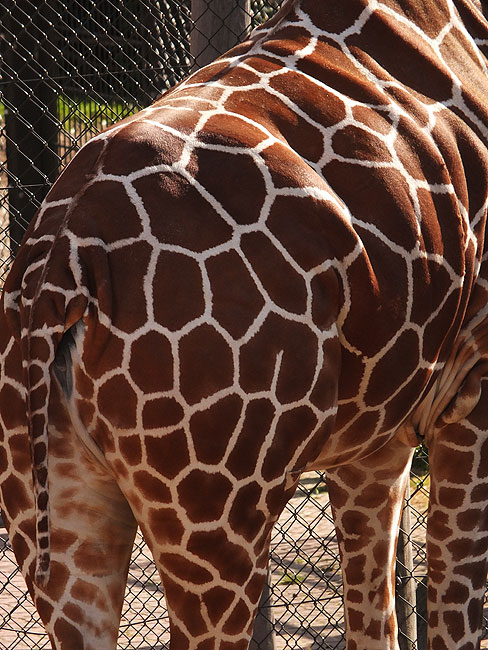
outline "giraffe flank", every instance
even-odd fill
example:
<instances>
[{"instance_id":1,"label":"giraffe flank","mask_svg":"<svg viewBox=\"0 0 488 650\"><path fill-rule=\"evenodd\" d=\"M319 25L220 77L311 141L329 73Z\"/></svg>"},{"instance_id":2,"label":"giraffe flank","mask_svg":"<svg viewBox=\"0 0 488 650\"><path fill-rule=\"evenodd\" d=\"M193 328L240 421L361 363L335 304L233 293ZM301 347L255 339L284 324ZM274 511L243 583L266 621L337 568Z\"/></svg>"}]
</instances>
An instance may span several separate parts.
<instances>
[{"instance_id":1,"label":"giraffe flank","mask_svg":"<svg viewBox=\"0 0 488 650\"><path fill-rule=\"evenodd\" d=\"M469 0L293 0L251 38L170 91L150 107L96 137L81 150L55 184L27 232L4 288L0 328L0 480L2 509L16 556L54 649L112 650L115 646L130 554L137 524L142 529L162 578L171 624L171 650L246 650L266 570L271 529L305 469L326 469L342 561L348 650L383 650L396 648L393 567L400 511L414 446L424 438L430 449L431 487L428 528L429 646L432 650L473 650L479 646L488 542L488 273L484 244L488 191L488 26L481 3Z\"/></svg>"}]
</instances>

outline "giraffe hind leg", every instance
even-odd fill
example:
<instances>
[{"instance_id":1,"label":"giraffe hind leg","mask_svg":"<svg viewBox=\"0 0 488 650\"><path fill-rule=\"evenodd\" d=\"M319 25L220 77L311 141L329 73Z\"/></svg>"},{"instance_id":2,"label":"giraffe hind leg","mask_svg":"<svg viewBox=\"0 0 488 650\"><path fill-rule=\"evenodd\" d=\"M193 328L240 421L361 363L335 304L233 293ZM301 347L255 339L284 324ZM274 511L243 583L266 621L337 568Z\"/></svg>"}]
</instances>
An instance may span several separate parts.
<instances>
[{"instance_id":1,"label":"giraffe hind leg","mask_svg":"<svg viewBox=\"0 0 488 650\"><path fill-rule=\"evenodd\" d=\"M442 650L475 650L480 647L483 601L486 587L488 540L488 378L481 382L481 397L473 411L463 420L440 427L433 435L429 443L429 458L431 482L427 534L427 547L429 582L428 592L429 648Z\"/></svg>"},{"instance_id":2,"label":"giraffe hind leg","mask_svg":"<svg viewBox=\"0 0 488 650\"><path fill-rule=\"evenodd\" d=\"M397 650L397 627L396 623L394 578L395 554L404 495L414 449L396 437L375 453L359 461L327 471L327 480L341 558L344 588L344 602L347 646L347 650Z\"/></svg>"},{"instance_id":3,"label":"giraffe hind leg","mask_svg":"<svg viewBox=\"0 0 488 650\"><path fill-rule=\"evenodd\" d=\"M38 594L36 605L49 602L56 597L57 606L51 618L44 623L55 642L56 649L111 650L116 647L117 638L131 552L137 527L133 514L113 475L77 434L75 426L60 421L50 428L49 472L52 533L51 561L53 577L46 587L46 594Z\"/></svg>"},{"instance_id":4,"label":"giraffe hind leg","mask_svg":"<svg viewBox=\"0 0 488 650\"><path fill-rule=\"evenodd\" d=\"M144 535L150 547L162 581L170 620L171 639L170 650L248 650L253 624L257 611L258 604L266 578L270 536L264 532L265 541L256 544L260 549L258 557L251 545L240 542L222 527L216 526L208 530L186 531L180 544L169 543L163 539L160 531L156 531L146 528ZM155 531L159 538L154 540Z\"/></svg>"},{"instance_id":5,"label":"giraffe hind leg","mask_svg":"<svg viewBox=\"0 0 488 650\"><path fill-rule=\"evenodd\" d=\"M131 551L137 527L132 513L113 476L79 437L67 411L60 389L55 382L51 397L49 431L49 470L51 529L51 566L50 579L43 588L34 583L34 573L36 552L35 533L35 513L32 487L30 449L25 422L15 422L16 426L5 430L5 446L11 449L13 465L18 481L3 481L0 488L9 536L18 562L37 609L55 650L113 650L116 646L120 618Z\"/></svg>"}]
</instances>

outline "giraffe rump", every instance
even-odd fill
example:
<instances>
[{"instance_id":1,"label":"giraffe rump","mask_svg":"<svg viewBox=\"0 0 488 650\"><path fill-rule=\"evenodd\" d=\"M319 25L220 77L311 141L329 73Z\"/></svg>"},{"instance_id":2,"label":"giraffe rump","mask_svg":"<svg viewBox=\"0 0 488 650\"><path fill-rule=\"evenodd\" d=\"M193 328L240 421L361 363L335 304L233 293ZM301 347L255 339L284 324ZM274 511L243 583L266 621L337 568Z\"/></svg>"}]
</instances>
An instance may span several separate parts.
<instances>
[{"instance_id":1,"label":"giraffe rump","mask_svg":"<svg viewBox=\"0 0 488 650\"><path fill-rule=\"evenodd\" d=\"M10 329L0 318L0 425L0 496L23 574L33 584L26 548L33 548L32 522L37 512L37 606L57 648L114 649L132 545L139 523L162 577L171 623L171 650L245 650L266 572L272 527L296 488L301 471L326 470L343 570L348 649L391 650L397 646L394 595L394 558L401 508L418 433L430 444L431 483L428 534L430 648L478 649L484 582L488 560L488 257L485 238L488 202L488 25L476 0L289 0L280 14L249 40L181 83L147 108L99 135L78 153L52 189L27 234L7 280L4 306ZM34 464L35 506L25 476ZM26 404L33 461L27 456Z\"/></svg>"}]
</instances>

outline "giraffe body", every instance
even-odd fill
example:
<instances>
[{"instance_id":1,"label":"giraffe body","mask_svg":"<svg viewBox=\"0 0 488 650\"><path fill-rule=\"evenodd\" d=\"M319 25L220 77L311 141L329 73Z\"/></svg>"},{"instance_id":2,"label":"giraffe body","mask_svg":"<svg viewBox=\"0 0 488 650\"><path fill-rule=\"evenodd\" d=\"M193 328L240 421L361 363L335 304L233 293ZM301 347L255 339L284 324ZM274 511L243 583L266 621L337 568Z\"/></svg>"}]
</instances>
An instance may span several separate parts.
<instances>
[{"instance_id":1,"label":"giraffe body","mask_svg":"<svg viewBox=\"0 0 488 650\"><path fill-rule=\"evenodd\" d=\"M488 402L486 395L487 345L487 274L484 246L488 190L487 25L480 5L472 0L288 2L277 16L245 42L164 95L158 102L88 142L58 179L27 232L5 286L0 331L0 499L14 550L55 649L114 648L130 553L137 523L141 527L162 577L171 621L171 650L245 650L265 575L271 529L305 469L326 469L343 565L348 650L384 650L396 647L393 572L398 523L414 445L424 437L430 446L432 483L428 533L429 573L429 642L432 650L476 649L479 643L487 548Z\"/></svg>"}]
</instances>

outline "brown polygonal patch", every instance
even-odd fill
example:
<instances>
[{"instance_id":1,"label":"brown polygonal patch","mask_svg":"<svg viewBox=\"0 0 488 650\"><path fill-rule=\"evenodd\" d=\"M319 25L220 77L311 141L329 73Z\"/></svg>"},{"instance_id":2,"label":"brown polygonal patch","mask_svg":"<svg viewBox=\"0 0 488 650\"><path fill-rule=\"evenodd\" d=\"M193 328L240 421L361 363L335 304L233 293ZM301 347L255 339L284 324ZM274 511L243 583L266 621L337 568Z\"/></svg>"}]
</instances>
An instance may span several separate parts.
<instances>
[{"instance_id":1,"label":"brown polygonal patch","mask_svg":"<svg viewBox=\"0 0 488 650\"><path fill-rule=\"evenodd\" d=\"M100 378L105 372L122 366L122 360L124 349L124 341L113 333L104 325L89 323L87 328L86 339L90 343L83 346L83 361L87 373L94 379Z\"/></svg>"},{"instance_id":2,"label":"brown polygonal patch","mask_svg":"<svg viewBox=\"0 0 488 650\"><path fill-rule=\"evenodd\" d=\"M473 598L469 601L468 610L468 619L470 631L473 633L481 629L482 624L483 612L483 602L481 598Z\"/></svg>"},{"instance_id":3,"label":"brown polygonal patch","mask_svg":"<svg viewBox=\"0 0 488 650\"><path fill-rule=\"evenodd\" d=\"M370 133L356 125L348 125L335 132L332 138L332 144L335 154L347 159L360 160L365 160L375 162L392 163L392 159L391 154L383 139Z\"/></svg>"},{"instance_id":4,"label":"brown polygonal patch","mask_svg":"<svg viewBox=\"0 0 488 650\"><path fill-rule=\"evenodd\" d=\"M105 180L89 185L78 199L70 220L69 225L71 232L80 239L93 237L95 233L104 243L110 244L122 239L138 237L142 231L141 219L127 193L123 183L111 180Z\"/></svg>"},{"instance_id":5,"label":"brown polygonal patch","mask_svg":"<svg viewBox=\"0 0 488 650\"><path fill-rule=\"evenodd\" d=\"M42 621L43 621L44 625L48 625L51 619L54 610L54 606L43 598L38 596L35 601L36 608Z\"/></svg>"},{"instance_id":6,"label":"brown polygonal patch","mask_svg":"<svg viewBox=\"0 0 488 650\"><path fill-rule=\"evenodd\" d=\"M394 253L383 243L373 235L364 231L362 235L369 257L360 257L350 265L347 273L350 290L351 305L342 328L345 337L349 343L368 356L376 355L393 337L404 324L408 299L407 267L403 259ZM361 323L361 327L356 326Z\"/></svg>"},{"instance_id":7,"label":"brown polygonal patch","mask_svg":"<svg viewBox=\"0 0 488 650\"><path fill-rule=\"evenodd\" d=\"M465 634L465 627L464 612L456 611L445 611L443 614L443 620L446 626L447 631L450 636L455 642L459 642L463 638Z\"/></svg>"},{"instance_id":8,"label":"brown polygonal patch","mask_svg":"<svg viewBox=\"0 0 488 650\"><path fill-rule=\"evenodd\" d=\"M138 435L133 435L129 436L121 436L118 438L119 448L123 458L128 465L134 466L140 464L142 459L142 448L140 439Z\"/></svg>"},{"instance_id":9,"label":"brown polygonal patch","mask_svg":"<svg viewBox=\"0 0 488 650\"><path fill-rule=\"evenodd\" d=\"M132 342L129 368L130 376L144 393L163 392L169 390L173 387L173 358L171 344L165 336L154 331L150 331Z\"/></svg>"},{"instance_id":10,"label":"brown polygonal patch","mask_svg":"<svg viewBox=\"0 0 488 650\"><path fill-rule=\"evenodd\" d=\"M223 615L228 609L234 599L235 593L221 586L217 586L210 589L204 593L202 599L206 607L211 622L215 625L220 621Z\"/></svg>"},{"instance_id":11,"label":"brown polygonal patch","mask_svg":"<svg viewBox=\"0 0 488 650\"><path fill-rule=\"evenodd\" d=\"M115 451L115 447L113 437L113 433L102 419L97 418L95 425L92 431L90 432L93 439L104 452L106 454Z\"/></svg>"},{"instance_id":12,"label":"brown polygonal patch","mask_svg":"<svg viewBox=\"0 0 488 650\"><path fill-rule=\"evenodd\" d=\"M349 558L344 568L344 572L347 582L347 584L352 586L365 584L365 577L366 557L363 553L359 555Z\"/></svg>"},{"instance_id":13,"label":"brown polygonal patch","mask_svg":"<svg viewBox=\"0 0 488 650\"><path fill-rule=\"evenodd\" d=\"M4 383L0 391L0 409L3 421L7 429L14 429L19 426L26 426L27 422L26 408L26 404L17 390L7 383Z\"/></svg>"},{"instance_id":14,"label":"brown polygonal patch","mask_svg":"<svg viewBox=\"0 0 488 650\"><path fill-rule=\"evenodd\" d=\"M151 400L145 403L143 408L142 417L144 430L168 427L178 425L184 415L183 407L175 399L163 397Z\"/></svg>"},{"instance_id":15,"label":"brown polygonal patch","mask_svg":"<svg viewBox=\"0 0 488 650\"><path fill-rule=\"evenodd\" d=\"M190 429L197 460L207 464L216 464L222 459L241 414L242 408L242 399L236 395L230 395L223 398L204 411L197 411L190 420Z\"/></svg>"},{"instance_id":16,"label":"brown polygonal patch","mask_svg":"<svg viewBox=\"0 0 488 650\"><path fill-rule=\"evenodd\" d=\"M411 118L402 117L397 126L398 135L395 141L395 150L401 164L407 173L414 178L432 185L450 184L451 180L444 161L435 144L430 138L426 138L421 128L414 124Z\"/></svg>"},{"instance_id":17,"label":"brown polygonal patch","mask_svg":"<svg viewBox=\"0 0 488 650\"><path fill-rule=\"evenodd\" d=\"M84 145L72 160L58 180L53 186L48 195L46 200L55 201L73 197L79 192L90 177L96 170L96 164L104 147L104 142L97 140L93 140Z\"/></svg>"},{"instance_id":18,"label":"brown polygonal patch","mask_svg":"<svg viewBox=\"0 0 488 650\"><path fill-rule=\"evenodd\" d=\"M148 318L146 300L143 289L151 252L150 246L145 242L137 242L108 253L108 262L112 278L112 322L114 326L126 332L132 332L145 324ZM132 297L128 301L127 296Z\"/></svg>"},{"instance_id":19,"label":"brown polygonal patch","mask_svg":"<svg viewBox=\"0 0 488 650\"><path fill-rule=\"evenodd\" d=\"M473 590L479 590L484 586L486 578L486 559L470 562L459 565L454 568L454 574L466 577L471 581ZM467 545L464 541L464 550L469 549L469 539ZM466 552L464 556L460 555L462 557L467 557Z\"/></svg>"},{"instance_id":20,"label":"brown polygonal patch","mask_svg":"<svg viewBox=\"0 0 488 650\"><path fill-rule=\"evenodd\" d=\"M203 324L193 330L180 341L180 386L183 397L192 405L204 398L212 395L216 392L232 385L234 372L232 352L224 338L211 325Z\"/></svg>"},{"instance_id":21,"label":"brown polygonal patch","mask_svg":"<svg viewBox=\"0 0 488 650\"><path fill-rule=\"evenodd\" d=\"M237 603L223 627L223 632L227 634L234 635L241 633L246 630L249 621L251 617L251 613L245 602L241 599Z\"/></svg>"},{"instance_id":22,"label":"brown polygonal patch","mask_svg":"<svg viewBox=\"0 0 488 650\"><path fill-rule=\"evenodd\" d=\"M351 0L345 5L341 2L334 1L329 3L324 11L322 5L318 5L314 0L304 0L302 3L302 10L311 16L311 17L319 30L339 34L349 28L354 24L364 10L364 3L359 0Z\"/></svg>"},{"instance_id":23,"label":"brown polygonal patch","mask_svg":"<svg viewBox=\"0 0 488 650\"><path fill-rule=\"evenodd\" d=\"M304 159L318 162L323 152L323 140L322 135L318 128L305 119L284 101L264 88L250 90L237 91L227 100L225 105L228 110L246 115L247 119L252 119L263 126L279 139L284 141ZM265 134L261 132L261 139L265 139Z\"/></svg>"},{"instance_id":24,"label":"brown polygonal patch","mask_svg":"<svg viewBox=\"0 0 488 650\"><path fill-rule=\"evenodd\" d=\"M208 521L210 522L219 520L222 515L225 506L232 489L232 485L229 479L223 475L217 472L211 473L196 469L190 472L179 484L177 488L181 506L185 509L190 520L197 523Z\"/></svg>"},{"instance_id":25,"label":"brown polygonal patch","mask_svg":"<svg viewBox=\"0 0 488 650\"><path fill-rule=\"evenodd\" d=\"M254 223L259 219L266 195L266 188L263 175L256 163L247 152L221 152L214 150L199 149L196 154L198 169L195 179L200 184L216 199L235 222L239 224L247 224Z\"/></svg>"},{"instance_id":26,"label":"brown polygonal patch","mask_svg":"<svg viewBox=\"0 0 488 650\"><path fill-rule=\"evenodd\" d=\"M231 229L219 215L214 208L189 181L178 174L168 172L164 174L151 174L135 181L134 186L141 197L145 208L149 215L152 233L161 243L172 244L198 253L228 241L232 235Z\"/></svg>"},{"instance_id":27,"label":"brown polygonal patch","mask_svg":"<svg viewBox=\"0 0 488 650\"><path fill-rule=\"evenodd\" d=\"M199 134L199 139L203 142L218 145L228 146L245 149L253 148L259 144L266 136L260 128L249 123L250 116L248 110L248 105L250 93L254 95L256 91L243 90L245 91L234 91L225 103L226 108L235 108L234 112L238 115L228 115L220 113L210 116L206 122L204 128ZM239 113L243 114L248 118L244 120L239 117ZM239 110L242 108L246 110ZM259 120L256 121L260 124Z\"/></svg>"},{"instance_id":28,"label":"brown polygonal patch","mask_svg":"<svg viewBox=\"0 0 488 650\"><path fill-rule=\"evenodd\" d=\"M306 309L307 294L306 287L303 277L293 268L265 234L261 232L253 232L242 235L241 242L242 250L254 269L265 290L273 301L280 307L293 313L303 314Z\"/></svg>"},{"instance_id":29,"label":"brown polygonal patch","mask_svg":"<svg viewBox=\"0 0 488 650\"><path fill-rule=\"evenodd\" d=\"M262 476L266 481L270 481L281 476L296 453L299 447L310 435L317 423L317 418L311 409L304 405L285 412L280 417L277 424L272 445L267 452L263 463L262 472Z\"/></svg>"},{"instance_id":30,"label":"brown polygonal patch","mask_svg":"<svg viewBox=\"0 0 488 650\"><path fill-rule=\"evenodd\" d=\"M210 258L206 264L212 291L212 315L230 334L235 339L244 336L250 326L259 314L264 304L264 300L248 270L241 256L235 251L229 251Z\"/></svg>"},{"instance_id":31,"label":"brown polygonal patch","mask_svg":"<svg viewBox=\"0 0 488 650\"><path fill-rule=\"evenodd\" d=\"M310 121L314 121L326 128L338 123L346 117L345 105L341 98L315 82L310 78L293 70L284 69L282 74L272 77L269 81L271 87L287 97L301 110L309 116Z\"/></svg>"},{"instance_id":32,"label":"brown polygonal patch","mask_svg":"<svg viewBox=\"0 0 488 650\"><path fill-rule=\"evenodd\" d=\"M337 403L338 382L341 371L341 347L336 337L325 341L323 345L323 364L319 371L315 385L311 394L311 402L323 411L336 405Z\"/></svg>"},{"instance_id":33,"label":"brown polygonal patch","mask_svg":"<svg viewBox=\"0 0 488 650\"><path fill-rule=\"evenodd\" d=\"M269 432L275 413L275 408L270 400L264 399L258 399L252 401L247 405L241 430L239 436L227 461L226 466L238 480L250 476L254 473L258 457L264 441Z\"/></svg>"},{"instance_id":34,"label":"brown polygonal patch","mask_svg":"<svg viewBox=\"0 0 488 650\"><path fill-rule=\"evenodd\" d=\"M147 167L159 165L170 165L178 161L181 155L184 144L184 140L165 130L144 122L144 115L139 120L135 120L113 135L108 142L105 154L103 158L103 170L105 174L110 174L124 176Z\"/></svg>"},{"instance_id":35,"label":"brown polygonal patch","mask_svg":"<svg viewBox=\"0 0 488 650\"><path fill-rule=\"evenodd\" d=\"M263 45L264 50L274 55L281 57L286 57L307 46L310 40L310 33L305 27L285 24L272 32L272 37L266 40Z\"/></svg>"},{"instance_id":36,"label":"brown polygonal patch","mask_svg":"<svg viewBox=\"0 0 488 650\"><path fill-rule=\"evenodd\" d=\"M462 506L466 495L466 491L462 489L448 487L444 487L440 486L438 490L438 500L441 505L450 509L456 509Z\"/></svg>"},{"instance_id":37,"label":"brown polygonal patch","mask_svg":"<svg viewBox=\"0 0 488 650\"><path fill-rule=\"evenodd\" d=\"M413 300L411 317L413 322L423 326L440 305L452 285L452 281L447 270L436 260L417 259L413 261L412 266L413 287L412 292ZM442 252L441 235L436 221L432 222L432 227L428 229L423 227L424 243L427 252Z\"/></svg>"},{"instance_id":38,"label":"brown polygonal patch","mask_svg":"<svg viewBox=\"0 0 488 650\"><path fill-rule=\"evenodd\" d=\"M18 434L9 436L8 440L13 466L19 473L27 476L31 468L32 464L30 449L29 439L26 434Z\"/></svg>"},{"instance_id":39,"label":"brown polygonal patch","mask_svg":"<svg viewBox=\"0 0 488 650\"><path fill-rule=\"evenodd\" d=\"M179 619L183 622L191 637L199 636L207 632L207 626L202 616L200 597L172 580L166 575L164 578L164 587L166 596L170 610L174 611ZM177 648L185 646L176 645Z\"/></svg>"},{"instance_id":40,"label":"brown polygonal patch","mask_svg":"<svg viewBox=\"0 0 488 650\"><path fill-rule=\"evenodd\" d=\"M252 563L246 550L242 547L230 541L223 529L220 528L215 530L207 532L202 531L193 533L190 538L188 544L188 550L196 555L209 562L218 570L221 578L237 585L244 585L248 579L252 571Z\"/></svg>"},{"instance_id":41,"label":"brown polygonal patch","mask_svg":"<svg viewBox=\"0 0 488 650\"><path fill-rule=\"evenodd\" d=\"M474 455L473 451L462 451L448 447L439 444L435 457L435 464L432 469L437 481L447 480L452 484L468 485L472 480L473 473Z\"/></svg>"},{"instance_id":42,"label":"brown polygonal patch","mask_svg":"<svg viewBox=\"0 0 488 650\"><path fill-rule=\"evenodd\" d=\"M154 281L154 315L157 322L173 331L180 329L186 324L203 313L205 306L202 275L198 263L190 257L185 255L166 251L162 251L158 259Z\"/></svg>"},{"instance_id":43,"label":"brown polygonal patch","mask_svg":"<svg viewBox=\"0 0 488 650\"><path fill-rule=\"evenodd\" d=\"M3 481L1 486L4 504L9 517L12 521L21 513L26 512L29 508L33 507L33 495L28 492L24 483L24 482L12 474Z\"/></svg>"},{"instance_id":44,"label":"brown polygonal patch","mask_svg":"<svg viewBox=\"0 0 488 650\"><path fill-rule=\"evenodd\" d=\"M133 389L123 374L119 374L113 376L101 385L98 395L98 402L101 415L108 419L114 427L124 429L130 429L134 427L136 423L136 416L137 396Z\"/></svg>"},{"instance_id":45,"label":"brown polygonal patch","mask_svg":"<svg viewBox=\"0 0 488 650\"><path fill-rule=\"evenodd\" d=\"M232 529L235 533L243 536L248 542L252 542L261 531L266 520L264 513L256 507L261 496L262 489L257 482L254 481L240 488L234 499L232 507L229 514L229 523Z\"/></svg>"},{"instance_id":46,"label":"brown polygonal patch","mask_svg":"<svg viewBox=\"0 0 488 650\"><path fill-rule=\"evenodd\" d=\"M78 365L75 369L75 379L76 389L81 398L92 399L94 391L94 386L93 381Z\"/></svg>"},{"instance_id":47,"label":"brown polygonal patch","mask_svg":"<svg viewBox=\"0 0 488 650\"><path fill-rule=\"evenodd\" d=\"M312 53L298 60L296 64L297 70L320 81L325 85L360 103L372 105L383 105L387 99L379 86L372 84L365 76L361 76L358 69L338 47L337 43L331 42L324 38L324 42L319 44ZM323 65L324 55L330 61L328 66Z\"/></svg>"},{"instance_id":48,"label":"brown polygonal patch","mask_svg":"<svg viewBox=\"0 0 488 650\"><path fill-rule=\"evenodd\" d=\"M138 491L139 490L145 500L154 501L160 503L169 503L172 501L171 492L168 486L158 479L146 471L141 470L133 473L134 485Z\"/></svg>"},{"instance_id":49,"label":"brown polygonal patch","mask_svg":"<svg viewBox=\"0 0 488 650\"><path fill-rule=\"evenodd\" d=\"M281 403L285 404L302 399L312 386L316 368L318 352L318 342L316 337L307 325L291 321L272 313L268 317L258 332L249 342L242 346L240 356L240 385L246 392L251 393L270 389L280 353L282 354L279 370L276 394Z\"/></svg>"},{"instance_id":50,"label":"brown polygonal patch","mask_svg":"<svg viewBox=\"0 0 488 650\"><path fill-rule=\"evenodd\" d=\"M184 532L184 528L173 508L160 508L152 508L149 510L148 525L151 531L158 543L162 544L166 542L172 544L180 544Z\"/></svg>"},{"instance_id":51,"label":"brown polygonal patch","mask_svg":"<svg viewBox=\"0 0 488 650\"><path fill-rule=\"evenodd\" d=\"M272 233L276 236L286 250L306 272L329 259L336 257L341 258L352 252L357 243L357 235L339 212L336 205L308 196L295 197L291 196L278 196L274 201L267 220L267 224ZM316 185L319 181L315 178L310 182ZM326 185L323 190L328 190Z\"/></svg>"},{"instance_id":52,"label":"brown polygonal patch","mask_svg":"<svg viewBox=\"0 0 488 650\"><path fill-rule=\"evenodd\" d=\"M377 362L371 374L365 397L365 405L370 406L379 405L385 402L390 395L396 391L415 370L419 362L419 350L420 344L417 332L413 330L405 330L398 338L395 343Z\"/></svg>"},{"instance_id":53,"label":"brown polygonal patch","mask_svg":"<svg viewBox=\"0 0 488 650\"><path fill-rule=\"evenodd\" d=\"M180 429L179 430L159 436L146 435L144 439L147 455L147 462L153 468L162 476L170 479L175 477L189 462L190 458L188 448L187 439L184 430Z\"/></svg>"},{"instance_id":54,"label":"brown polygonal patch","mask_svg":"<svg viewBox=\"0 0 488 650\"><path fill-rule=\"evenodd\" d=\"M353 48L358 58L362 52L367 52L368 58L373 60L387 71L392 77L408 88L434 100L441 101L450 99L452 92L452 83L451 78L439 64L433 50L427 45L427 41L418 38L418 33L403 22L396 21L387 15L380 12L374 12L360 31L353 34L346 39L349 47ZM418 74L418 70L422 70L422 75Z\"/></svg>"},{"instance_id":55,"label":"brown polygonal patch","mask_svg":"<svg viewBox=\"0 0 488 650\"><path fill-rule=\"evenodd\" d=\"M60 644L60 650L84 650L85 646L82 634L79 629L70 623L64 618L58 618L55 623L54 628L54 632Z\"/></svg>"},{"instance_id":56,"label":"brown polygonal patch","mask_svg":"<svg viewBox=\"0 0 488 650\"><path fill-rule=\"evenodd\" d=\"M161 553L159 558L162 565L169 568L168 570L182 581L200 585L210 582L212 579L212 575L208 570L194 562L189 560L183 556L175 553Z\"/></svg>"}]
</instances>

